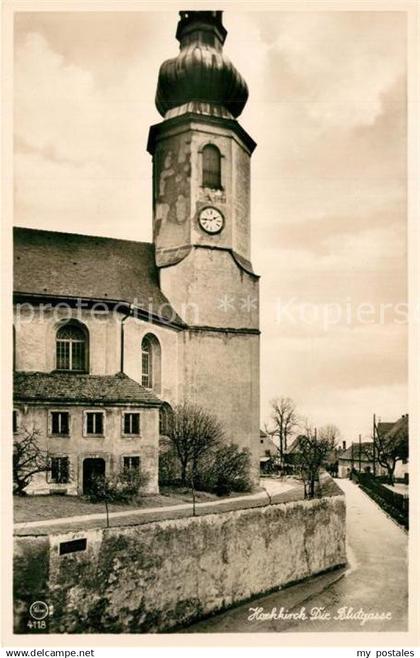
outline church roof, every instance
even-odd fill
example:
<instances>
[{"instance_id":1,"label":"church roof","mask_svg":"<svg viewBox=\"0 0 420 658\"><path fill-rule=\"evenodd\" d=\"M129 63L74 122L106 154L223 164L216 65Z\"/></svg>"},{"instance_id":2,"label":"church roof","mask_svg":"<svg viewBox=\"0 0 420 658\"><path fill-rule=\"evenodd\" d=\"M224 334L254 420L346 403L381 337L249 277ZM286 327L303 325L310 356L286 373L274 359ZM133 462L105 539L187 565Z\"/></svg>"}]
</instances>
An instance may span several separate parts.
<instances>
[{"instance_id":1,"label":"church roof","mask_svg":"<svg viewBox=\"0 0 420 658\"><path fill-rule=\"evenodd\" d=\"M14 290L17 294L116 301L132 304L156 316L162 320L180 326L185 326L159 287L158 270L155 263L154 245L151 243L24 228L14 228Z\"/></svg>"},{"instance_id":2,"label":"church roof","mask_svg":"<svg viewBox=\"0 0 420 658\"><path fill-rule=\"evenodd\" d=\"M35 401L62 403L89 403L93 404L104 403L134 403L144 406L161 406L161 400L150 391L123 373L113 375L101 376L94 375L58 372L49 373L39 372L22 372L14 372L14 399L23 402L37 402Z\"/></svg>"}]
</instances>

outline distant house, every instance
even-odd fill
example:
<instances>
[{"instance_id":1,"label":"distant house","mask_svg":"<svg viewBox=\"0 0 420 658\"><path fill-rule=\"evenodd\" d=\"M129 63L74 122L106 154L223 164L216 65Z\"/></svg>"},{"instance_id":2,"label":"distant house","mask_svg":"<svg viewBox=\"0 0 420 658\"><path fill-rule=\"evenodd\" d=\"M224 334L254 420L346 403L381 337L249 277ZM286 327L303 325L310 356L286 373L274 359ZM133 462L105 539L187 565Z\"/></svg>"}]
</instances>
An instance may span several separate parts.
<instances>
[{"instance_id":1,"label":"distant house","mask_svg":"<svg viewBox=\"0 0 420 658\"><path fill-rule=\"evenodd\" d=\"M266 431L260 430L259 446L260 464L260 472L269 472L276 461L278 456L278 449L274 442L272 438Z\"/></svg>"},{"instance_id":2,"label":"distant house","mask_svg":"<svg viewBox=\"0 0 420 658\"><path fill-rule=\"evenodd\" d=\"M299 449L299 445L302 435L298 435L290 444L285 452L284 459L285 457L285 463L289 465L296 465L298 462L300 453Z\"/></svg>"},{"instance_id":3,"label":"distant house","mask_svg":"<svg viewBox=\"0 0 420 658\"><path fill-rule=\"evenodd\" d=\"M338 457L338 477L343 478L349 477L352 468L368 473L374 471L373 456L373 441L369 442L353 442L350 447L343 451L341 451ZM385 469L376 463L376 475L385 475Z\"/></svg>"},{"instance_id":4,"label":"distant house","mask_svg":"<svg viewBox=\"0 0 420 658\"><path fill-rule=\"evenodd\" d=\"M285 469L286 473L292 474L299 470L300 454L301 456L300 447L300 440L305 437L303 435L299 435L294 438L288 447L284 454Z\"/></svg>"},{"instance_id":5,"label":"distant house","mask_svg":"<svg viewBox=\"0 0 420 658\"><path fill-rule=\"evenodd\" d=\"M338 458L339 464L338 473L339 477L348 477L352 468L366 472L374 473L378 476L383 476L387 475L387 469L383 466L379 464L377 459L373 462L374 444L372 440L368 442L353 442L351 446L340 453ZM377 441L388 441L402 436L408 438L408 415L403 415L398 421L388 422L378 422L375 426ZM397 461L394 474L395 479L408 482L408 458Z\"/></svg>"}]
</instances>

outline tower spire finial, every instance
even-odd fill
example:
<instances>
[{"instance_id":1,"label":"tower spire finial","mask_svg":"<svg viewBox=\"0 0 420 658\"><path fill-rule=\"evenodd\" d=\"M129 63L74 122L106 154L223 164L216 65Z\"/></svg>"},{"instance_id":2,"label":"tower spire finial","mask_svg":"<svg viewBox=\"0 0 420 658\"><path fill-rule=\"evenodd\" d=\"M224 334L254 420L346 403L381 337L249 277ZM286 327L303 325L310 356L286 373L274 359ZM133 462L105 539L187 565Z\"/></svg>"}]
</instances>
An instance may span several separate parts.
<instances>
[{"instance_id":1,"label":"tower spire finial","mask_svg":"<svg viewBox=\"0 0 420 658\"><path fill-rule=\"evenodd\" d=\"M177 57L164 62L160 68L156 96L156 106L161 115L167 118L176 110L178 114L190 111L200 114L211 114L224 115L231 118L240 115L247 101L248 95L247 84L235 67L223 53L223 46L227 33L222 22L222 11L179 11L180 19L177 26L176 37L180 43L180 51Z\"/></svg>"},{"instance_id":2,"label":"tower spire finial","mask_svg":"<svg viewBox=\"0 0 420 658\"><path fill-rule=\"evenodd\" d=\"M181 44L181 47L194 39L199 39L197 32L208 36L213 35L220 44L220 48L223 45L226 38L227 32L222 23L222 11L179 11L180 19L177 28L176 37ZM195 33L195 38L190 36Z\"/></svg>"}]
</instances>

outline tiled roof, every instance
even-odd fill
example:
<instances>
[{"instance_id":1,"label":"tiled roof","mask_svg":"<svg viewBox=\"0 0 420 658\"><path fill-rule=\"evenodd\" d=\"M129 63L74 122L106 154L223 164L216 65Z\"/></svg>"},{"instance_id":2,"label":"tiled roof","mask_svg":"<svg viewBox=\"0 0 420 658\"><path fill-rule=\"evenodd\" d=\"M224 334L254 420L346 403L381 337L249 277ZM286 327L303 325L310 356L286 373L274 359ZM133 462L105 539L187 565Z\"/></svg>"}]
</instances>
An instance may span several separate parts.
<instances>
[{"instance_id":1,"label":"tiled roof","mask_svg":"<svg viewBox=\"0 0 420 658\"><path fill-rule=\"evenodd\" d=\"M395 438L397 435L402 437L405 433L408 437L408 415L404 415L396 423L392 424L391 423L392 427L386 432L386 438L389 439Z\"/></svg>"},{"instance_id":2,"label":"tiled roof","mask_svg":"<svg viewBox=\"0 0 420 658\"><path fill-rule=\"evenodd\" d=\"M70 373L55 372L51 373L35 372L22 372L14 372L14 400L25 402L40 402L45 401L54 402L95 403L137 403L140 405L157 406L162 403L154 394L123 373L104 376Z\"/></svg>"},{"instance_id":3,"label":"tiled roof","mask_svg":"<svg viewBox=\"0 0 420 658\"><path fill-rule=\"evenodd\" d=\"M295 438L289 446L286 452L290 454L292 453L299 452L299 446L300 440L302 437L302 435L299 435L299 436Z\"/></svg>"},{"instance_id":4,"label":"tiled roof","mask_svg":"<svg viewBox=\"0 0 420 658\"><path fill-rule=\"evenodd\" d=\"M137 306L175 324L185 326L160 289L153 244L149 243L23 228L14 228L14 293L115 301L133 303Z\"/></svg>"},{"instance_id":5,"label":"tiled roof","mask_svg":"<svg viewBox=\"0 0 420 658\"><path fill-rule=\"evenodd\" d=\"M359 442L353 444L353 448L351 446L344 451L339 454L339 459L351 460L353 456L354 460L359 459ZM373 442L362 442L360 445L361 459L369 460L370 462L373 448ZM352 454L353 449L353 455Z\"/></svg>"},{"instance_id":6,"label":"tiled roof","mask_svg":"<svg viewBox=\"0 0 420 658\"><path fill-rule=\"evenodd\" d=\"M378 434L381 436L388 432L393 426L394 426L395 422L378 422L376 426Z\"/></svg>"}]
</instances>

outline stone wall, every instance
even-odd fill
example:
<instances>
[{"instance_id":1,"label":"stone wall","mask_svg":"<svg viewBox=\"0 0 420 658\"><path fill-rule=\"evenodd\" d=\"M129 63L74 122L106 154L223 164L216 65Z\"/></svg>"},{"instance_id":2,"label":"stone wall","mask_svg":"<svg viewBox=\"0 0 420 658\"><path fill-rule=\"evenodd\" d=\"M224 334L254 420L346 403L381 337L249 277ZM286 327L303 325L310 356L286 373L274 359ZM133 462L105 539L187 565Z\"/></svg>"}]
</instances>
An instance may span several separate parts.
<instances>
[{"instance_id":1,"label":"stone wall","mask_svg":"<svg viewBox=\"0 0 420 658\"><path fill-rule=\"evenodd\" d=\"M345 503L341 494L310 501L300 501L197 517L155 522L138 526L83 531L49 536L49 561L40 561L45 578L37 574L35 589L28 588L26 577L39 552L45 554L45 538L38 539L37 551L33 551L34 538L16 537L15 591L16 632L25 632L26 611L31 602L40 598L54 608L49 620L49 633L150 633L170 630L260 594L344 564L346 560L345 547ZM86 538L86 549L60 556L62 542Z\"/></svg>"}]
</instances>

